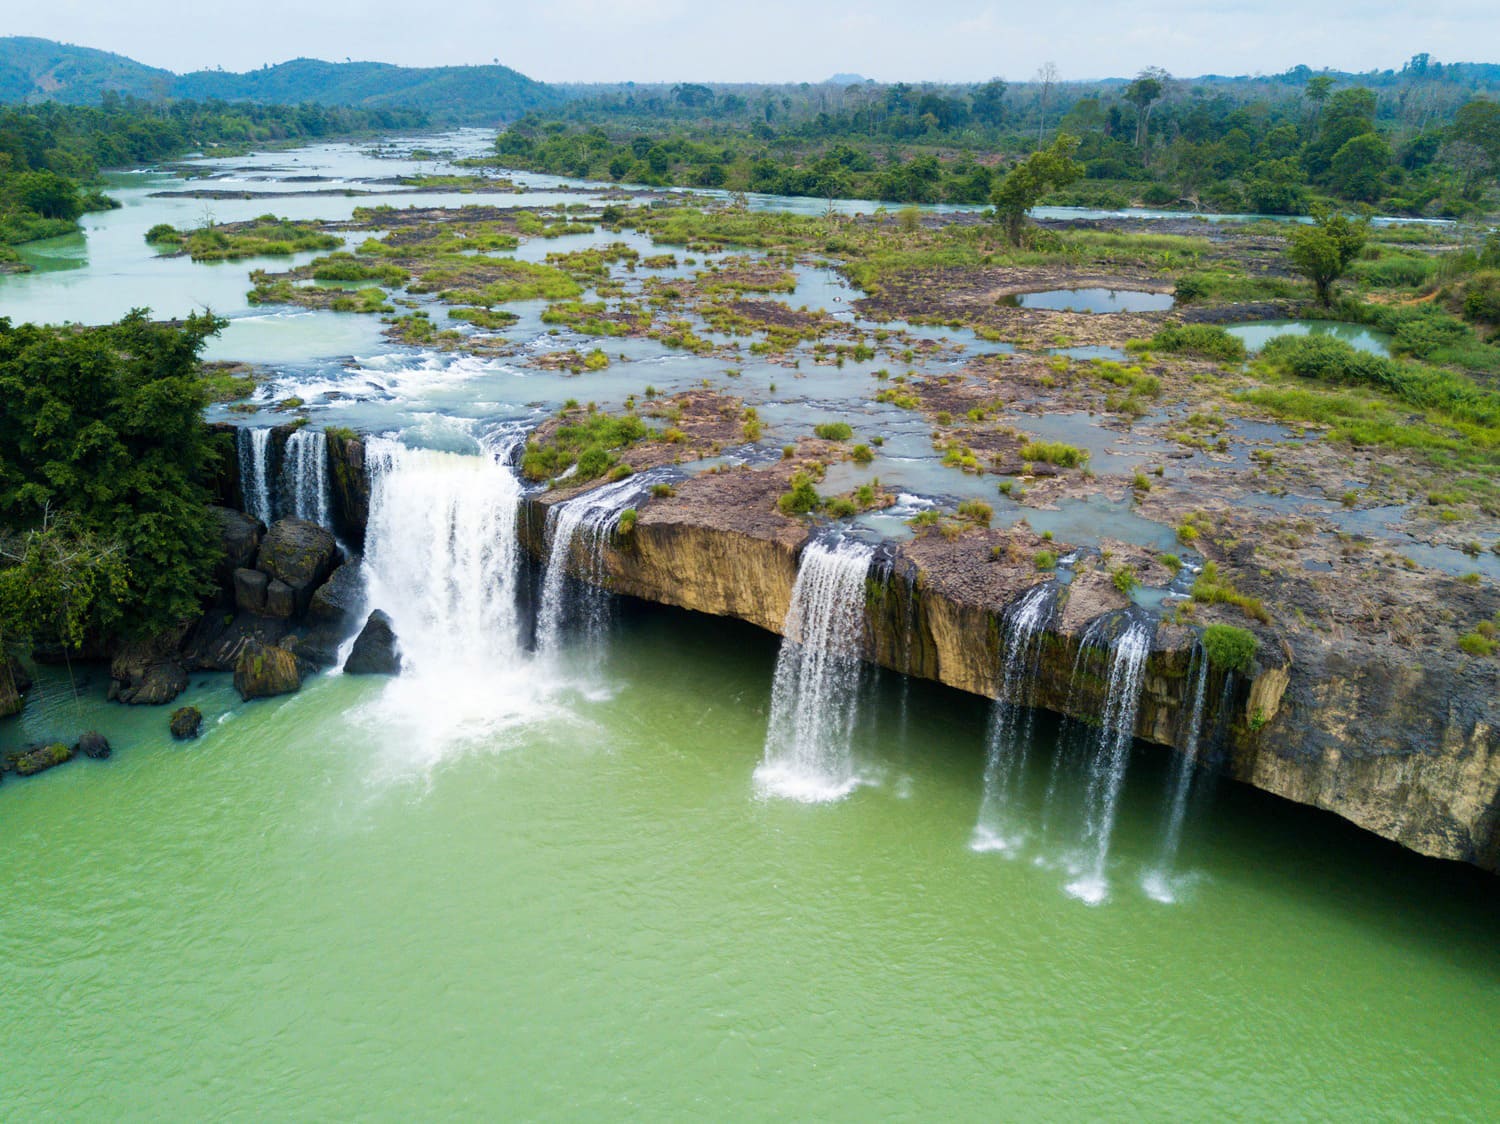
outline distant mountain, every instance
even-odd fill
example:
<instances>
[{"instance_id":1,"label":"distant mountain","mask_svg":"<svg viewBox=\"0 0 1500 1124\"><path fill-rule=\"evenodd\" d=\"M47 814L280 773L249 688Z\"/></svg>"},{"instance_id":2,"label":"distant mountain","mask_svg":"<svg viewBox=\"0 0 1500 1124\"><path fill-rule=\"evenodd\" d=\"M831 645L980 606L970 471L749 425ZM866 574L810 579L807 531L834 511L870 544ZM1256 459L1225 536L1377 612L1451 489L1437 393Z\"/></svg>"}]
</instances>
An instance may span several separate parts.
<instances>
[{"instance_id":1,"label":"distant mountain","mask_svg":"<svg viewBox=\"0 0 1500 1124\"><path fill-rule=\"evenodd\" d=\"M107 90L144 98L166 97L176 76L169 71L150 67L123 56L96 49L67 45L44 39L25 37L2 37L0 41L0 102L10 103L54 100L76 104L95 102Z\"/></svg>"},{"instance_id":2,"label":"distant mountain","mask_svg":"<svg viewBox=\"0 0 1500 1124\"><path fill-rule=\"evenodd\" d=\"M560 104L563 97L551 88L503 65L415 68L368 62L333 63L312 59L298 59L246 73L203 71L180 75L107 52L27 37L0 37L0 102L35 102L51 100L79 104L96 102L108 91L150 100L173 99L248 101L269 104L309 103L374 108L408 107L426 110L434 119L452 121L490 121Z\"/></svg>"},{"instance_id":3,"label":"distant mountain","mask_svg":"<svg viewBox=\"0 0 1500 1124\"><path fill-rule=\"evenodd\" d=\"M826 79L823 84L840 86L861 85L869 80L856 73L837 73Z\"/></svg>"}]
</instances>

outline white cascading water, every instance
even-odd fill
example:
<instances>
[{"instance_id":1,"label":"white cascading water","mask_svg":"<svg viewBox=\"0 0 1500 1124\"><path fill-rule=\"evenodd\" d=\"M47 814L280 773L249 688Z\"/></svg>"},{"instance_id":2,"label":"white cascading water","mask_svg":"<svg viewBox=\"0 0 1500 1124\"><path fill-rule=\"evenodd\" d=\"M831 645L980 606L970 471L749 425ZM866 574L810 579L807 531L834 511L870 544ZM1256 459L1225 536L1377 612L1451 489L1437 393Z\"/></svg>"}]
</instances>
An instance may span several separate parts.
<instances>
[{"instance_id":1,"label":"white cascading water","mask_svg":"<svg viewBox=\"0 0 1500 1124\"><path fill-rule=\"evenodd\" d=\"M1133 737L1145 667L1154 633L1154 625L1134 616L1109 647L1109 671L1105 707L1098 733L1085 796L1085 820L1083 843L1085 868L1082 874L1067 886L1068 892L1092 905L1103 901L1108 892L1106 867L1117 807ZM1084 636L1084 645L1096 645L1097 637Z\"/></svg>"},{"instance_id":2,"label":"white cascading water","mask_svg":"<svg viewBox=\"0 0 1500 1124\"><path fill-rule=\"evenodd\" d=\"M974 851L1013 851L1023 840L1010 813L1023 782L1034 713L1031 707L1041 640L1055 601L1056 584L1047 582L1032 586L1006 611L1001 689L991 709L983 795L979 817L970 846Z\"/></svg>"},{"instance_id":3,"label":"white cascading water","mask_svg":"<svg viewBox=\"0 0 1500 1124\"><path fill-rule=\"evenodd\" d=\"M784 628L784 637L776 665L764 759L754 775L760 791L809 803L838 799L857 786L851 743L857 710L861 675L860 645L863 629L866 579L874 551L853 539L831 544L812 542L803 551Z\"/></svg>"},{"instance_id":4,"label":"white cascading water","mask_svg":"<svg viewBox=\"0 0 1500 1124\"><path fill-rule=\"evenodd\" d=\"M488 442L478 457L409 447L391 439L371 439L365 448L372 486L364 565L368 607L383 609L392 619L402 658L402 674L387 683L370 718L383 729L399 728L407 746L429 761L440 758L450 746L492 739L497 731L531 721L546 713L547 686L525 651L517 589L522 557L517 528L522 490L507 461L520 436L506 433Z\"/></svg>"},{"instance_id":5,"label":"white cascading water","mask_svg":"<svg viewBox=\"0 0 1500 1124\"><path fill-rule=\"evenodd\" d=\"M281 496L290 502L290 515L328 527L330 523L329 483L326 433L322 430L305 425L291 434L287 441L283 455L281 473L282 481Z\"/></svg>"},{"instance_id":6,"label":"white cascading water","mask_svg":"<svg viewBox=\"0 0 1500 1124\"><path fill-rule=\"evenodd\" d=\"M587 629L596 630L602 625L605 605L602 589L604 575L603 548L618 524L622 513L643 490L644 480L634 477L598 488L553 507L547 513L549 552L537 621L537 647L543 654L554 655L561 650L569 624L580 623ZM569 583L569 563L579 545L585 553L585 562L575 583Z\"/></svg>"},{"instance_id":7,"label":"white cascading water","mask_svg":"<svg viewBox=\"0 0 1500 1124\"><path fill-rule=\"evenodd\" d=\"M247 514L269 525L274 517L272 497L269 479L269 449L271 429L266 427L253 428L243 427L237 432L237 451L241 489Z\"/></svg>"},{"instance_id":8,"label":"white cascading water","mask_svg":"<svg viewBox=\"0 0 1500 1124\"><path fill-rule=\"evenodd\" d=\"M1201 644L1194 648L1193 661L1196 666L1193 699L1182 748L1174 765L1165 819L1166 825L1155 867L1144 877L1143 888L1150 897L1165 904L1175 901L1175 892L1171 883L1176 857L1179 850L1188 801L1197 762L1205 705L1208 670L1208 660Z\"/></svg>"}]
</instances>

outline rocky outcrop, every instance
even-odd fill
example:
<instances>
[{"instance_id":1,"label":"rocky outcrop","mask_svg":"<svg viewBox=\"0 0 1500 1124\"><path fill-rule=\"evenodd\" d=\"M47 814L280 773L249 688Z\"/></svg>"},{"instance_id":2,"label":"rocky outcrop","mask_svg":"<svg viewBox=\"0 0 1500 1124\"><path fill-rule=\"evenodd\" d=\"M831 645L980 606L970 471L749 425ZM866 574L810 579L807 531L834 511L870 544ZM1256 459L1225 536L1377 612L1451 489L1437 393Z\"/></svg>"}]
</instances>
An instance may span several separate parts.
<instances>
[{"instance_id":1,"label":"rocky outcrop","mask_svg":"<svg viewBox=\"0 0 1500 1124\"><path fill-rule=\"evenodd\" d=\"M199 735L202 723L202 715L200 710L193 706L184 706L174 711L170 719L169 728L172 737L177 740L187 740L195 738Z\"/></svg>"},{"instance_id":2,"label":"rocky outcrop","mask_svg":"<svg viewBox=\"0 0 1500 1124\"><path fill-rule=\"evenodd\" d=\"M234 685L243 700L272 697L296 692L300 689L301 675L297 660L292 651L282 647L251 641L241 651L234 669Z\"/></svg>"},{"instance_id":3,"label":"rocky outcrop","mask_svg":"<svg viewBox=\"0 0 1500 1124\"><path fill-rule=\"evenodd\" d=\"M347 674L360 675L396 675L400 673L401 659L396 636L390 618L383 611L375 610L369 616L354 644L342 670Z\"/></svg>"},{"instance_id":4,"label":"rocky outcrop","mask_svg":"<svg viewBox=\"0 0 1500 1124\"><path fill-rule=\"evenodd\" d=\"M1212 671L1206 724L1221 733L1212 764L1237 780L1296 801L1321 807L1419 852L1500 870L1500 674L1493 662L1441 656L1420 666L1400 649L1327 637L1314 645L1301 636L1295 649L1271 628L1243 620L1260 642L1256 662L1246 675ZM629 534L616 534L603 551L604 584L614 592L744 621L780 632L808 528L773 512L778 487L747 472L694 478L678 485L676 498L642 504ZM969 532L951 540L933 533L882 551L870 577L864 655L874 663L992 698L999 691L1005 608L1037 581L1054 581L1030 561L1043 543L1023 528ZM1097 620L1105 627L1129 604L1104 566L1084 566L1058 595L1056 611L1045 635L1035 701L1044 708L1089 720L1101 712L1106 685L1105 653L1082 649L1084 632ZM1146 671L1135 734L1157 744L1182 745L1196 630L1164 623L1157 628ZM521 535L532 555L544 558L547 495L528 502ZM574 558L575 576L590 572Z\"/></svg>"},{"instance_id":5,"label":"rocky outcrop","mask_svg":"<svg viewBox=\"0 0 1500 1124\"><path fill-rule=\"evenodd\" d=\"M329 578L312 596L307 616L310 622L343 626L352 623L364 601L364 583L360 560L356 558L345 562L337 568Z\"/></svg>"},{"instance_id":6,"label":"rocky outcrop","mask_svg":"<svg viewBox=\"0 0 1500 1124\"><path fill-rule=\"evenodd\" d=\"M327 437L331 515L336 533L346 543L356 550L362 550L369 515L370 483L366 469L364 444L360 438L331 430Z\"/></svg>"},{"instance_id":7,"label":"rocky outcrop","mask_svg":"<svg viewBox=\"0 0 1500 1124\"><path fill-rule=\"evenodd\" d=\"M338 558L337 542L331 532L309 521L297 519L282 519L273 524L259 547L254 568L290 588L295 614L305 613L317 588L332 572ZM268 583L267 592L268 604L272 593Z\"/></svg>"},{"instance_id":8,"label":"rocky outcrop","mask_svg":"<svg viewBox=\"0 0 1500 1124\"><path fill-rule=\"evenodd\" d=\"M127 641L118 648L111 662L109 696L112 700L133 705L159 705L172 701L188 686L187 672L180 657L181 648L187 629L179 628L136 641Z\"/></svg>"}]
</instances>

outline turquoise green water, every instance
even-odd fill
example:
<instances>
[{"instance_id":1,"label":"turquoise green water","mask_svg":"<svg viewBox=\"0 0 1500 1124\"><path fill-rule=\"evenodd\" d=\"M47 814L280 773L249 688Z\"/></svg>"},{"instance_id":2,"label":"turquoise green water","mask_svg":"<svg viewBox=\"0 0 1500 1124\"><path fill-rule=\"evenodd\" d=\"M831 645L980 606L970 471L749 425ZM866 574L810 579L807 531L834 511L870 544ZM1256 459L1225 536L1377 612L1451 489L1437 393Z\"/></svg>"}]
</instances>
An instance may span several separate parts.
<instances>
[{"instance_id":1,"label":"turquoise green water","mask_svg":"<svg viewBox=\"0 0 1500 1124\"><path fill-rule=\"evenodd\" d=\"M1494 1116L1500 1091L1491 1051L1500 1029L1493 883L1461 868L1420 861L1320 816L1224 785L1193 813L1185 846L1182 900L1162 906L1136 889L1156 841L1165 763L1143 751L1132 764L1111 868L1112 900L1092 909L1064 894L1060 850L1041 839L1015 859L968 850L980 794L984 708L976 699L915 686L905 736L893 677L863 714L856 744L871 783L833 806L757 800L750 780L764 740L774 641L750 629L660 611L619 625L603 668L571 689L523 668L502 681L530 691L489 734L466 746L436 747L381 705L398 685L325 676L285 703L238 704L222 679L192 688L209 732L186 746L165 738L165 711L73 704L55 678L24 721L34 736L97 721L121 747L110 762L79 761L0 791L4 887L3 1117L587 1117L834 1118L1323 1117L1381 1119Z\"/></svg>"}]
</instances>

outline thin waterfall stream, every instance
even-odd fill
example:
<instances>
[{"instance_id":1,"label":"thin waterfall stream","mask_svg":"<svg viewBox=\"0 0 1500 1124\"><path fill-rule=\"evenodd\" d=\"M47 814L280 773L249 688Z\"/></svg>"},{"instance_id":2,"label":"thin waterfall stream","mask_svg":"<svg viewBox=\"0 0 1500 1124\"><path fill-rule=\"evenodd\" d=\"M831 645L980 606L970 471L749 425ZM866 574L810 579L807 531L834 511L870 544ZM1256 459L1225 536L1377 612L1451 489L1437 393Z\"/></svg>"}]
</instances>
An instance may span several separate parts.
<instances>
[{"instance_id":1,"label":"thin waterfall stream","mask_svg":"<svg viewBox=\"0 0 1500 1124\"><path fill-rule=\"evenodd\" d=\"M853 539L809 543L802 553L774 674L771 711L763 761L754 774L762 792L805 802L830 801L846 795L858 784L851 742L858 706L862 667L860 648L864 624L865 584L875 550Z\"/></svg>"},{"instance_id":2,"label":"thin waterfall stream","mask_svg":"<svg viewBox=\"0 0 1500 1124\"><path fill-rule=\"evenodd\" d=\"M1083 839L1084 871L1066 887L1069 893L1092 905L1103 901L1108 893L1106 870L1111 839L1134 731L1145 667L1155 630L1154 622L1133 614L1113 641L1105 640L1105 618L1095 622L1084 639L1084 646L1096 648L1107 643L1109 666L1104 710L1096 738L1085 798L1085 815Z\"/></svg>"},{"instance_id":3,"label":"thin waterfall stream","mask_svg":"<svg viewBox=\"0 0 1500 1124\"><path fill-rule=\"evenodd\" d=\"M289 436L283 454L281 470L282 493L289 501L287 514L328 527L330 523L330 494L327 439L325 431L304 425Z\"/></svg>"},{"instance_id":4,"label":"thin waterfall stream","mask_svg":"<svg viewBox=\"0 0 1500 1124\"><path fill-rule=\"evenodd\" d=\"M1207 689L1209 662L1201 642L1194 647L1190 677L1194 683L1192 707L1187 721L1183 744L1174 764L1160 849L1154 868L1148 871L1143 880L1143 888L1150 897L1165 903L1175 901L1175 893L1171 881L1185 821L1189 795L1197 767Z\"/></svg>"},{"instance_id":5,"label":"thin waterfall stream","mask_svg":"<svg viewBox=\"0 0 1500 1124\"><path fill-rule=\"evenodd\" d=\"M1001 689L991 709L982 804L970 848L979 851L1012 851L1023 840L1009 814L1024 780L1027 753L1032 736L1034 712L1032 708L1043 634L1056 605L1057 587L1052 581L1031 586L1004 613L1004 650Z\"/></svg>"},{"instance_id":6,"label":"thin waterfall stream","mask_svg":"<svg viewBox=\"0 0 1500 1124\"><path fill-rule=\"evenodd\" d=\"M647 473L599 487L548 509L548 556L537 618L537 649L552 656L561 650L569 628L579 624L588 638L596 638L605 621L605 607L603 547L618 525L623 512L645 492L652 480ZM570 581L569 568L580 545L585 557L576 581Z\"/></svg>"},{"instance_id":7,"label":"thin waterfall stream","mask_svg":"<svg viewBox=\"0 0 1500 1124\"><path fill-rule=\"evenodd\" d=\"M268 466L271 429L266 427L245 427L238 430L236 441L241 487L247 514L267 524L274 519L273 502Z\"/></svg>"}]
</instances>

